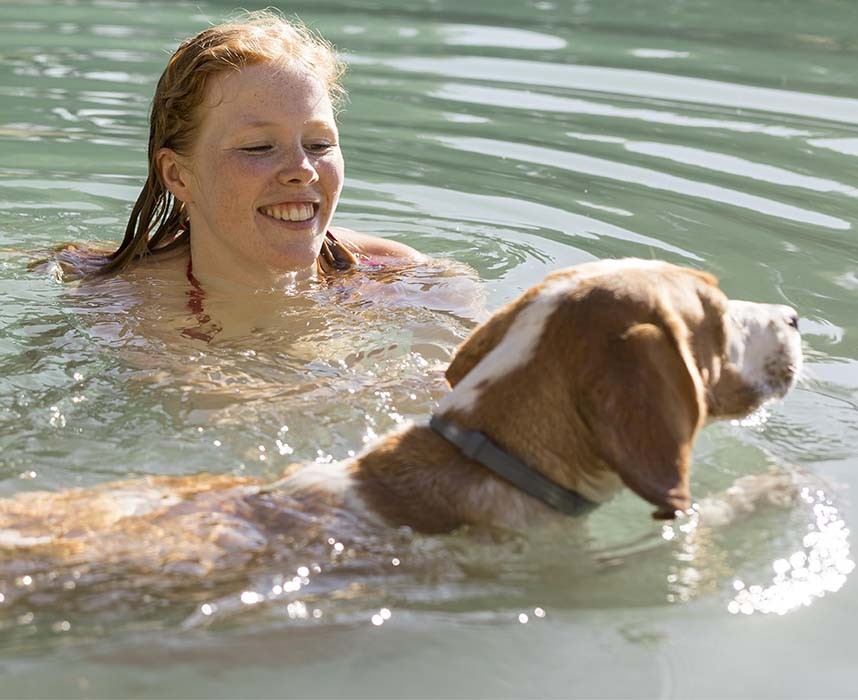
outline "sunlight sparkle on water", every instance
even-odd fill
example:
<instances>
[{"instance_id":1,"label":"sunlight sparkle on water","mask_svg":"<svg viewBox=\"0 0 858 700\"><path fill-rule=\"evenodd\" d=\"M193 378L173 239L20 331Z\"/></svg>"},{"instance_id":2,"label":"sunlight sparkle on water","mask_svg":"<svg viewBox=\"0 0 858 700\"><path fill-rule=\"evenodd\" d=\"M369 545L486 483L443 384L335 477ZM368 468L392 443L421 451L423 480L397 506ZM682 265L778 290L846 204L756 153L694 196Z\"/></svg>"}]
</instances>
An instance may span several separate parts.
<instances>
[{"instance_id":1,"label":"sunlight sparkle on water","mask_svg":"<svg viewBox=\"0 0 858 700\"><path fill-rule=\"evenodd\" d=\"M252 591L243 591L240 597L242 603L246 605L254 605L259 603L264 600L264 596L256 592Z\"/></svg>"},{"instance_id":2,"label":"sunlight sparkle on water","mask_svg":"<svg viewBox=\"0 0 858 700\"><path fill-rule=\"evenodd\" d=\"M52 427L62 428L66 426L66 417L60 410L57 406L50 406L50 413L49 422Z\"/></svg>"},{"instance_id":3,"label":"sunlight sparkle on water","mask_svg":"<svg viewBox=\"0 0 858 700\"><path fill-rule=\"evenodd\" d=\"M749 428L754 428L758 429L764 427L771 416L771 412L764 406L762 406L747 416L741 419L735 419L730 421L731 425Z\"/></svg>"},{"instance_id":4,"label":"sunlight sparkle on water","mask_svg":"<svg viewBox=\"0 0 858 700\"><path fill-rule=\"evenodd\" d=\"M302 601L295 601L287 604L287 614L290 619L307 619L309 616L306 606Z\"/></svg>"},{"instance_id":5,"label":"sunlight sparkle on water","mask_svg":"<svg viewBox=\"0 0 858 700\"><path fill-rule=\"evenodd\" d=\"M374 626L380 626L382 625L391 618L392 614L390 610L386 608L380 608L379 613L372 615L371 621Z\"/></svg>"},{"instance_id":6,"label":"sunlight sparkle on water","mask_svg":"<svg viewBox=\"0 0 858 700\"><path fill-rule=\"evenodd\" d=\"M809 525L809 531L802 541L803 548L787 557L777 559L772 563L773 577L768 585L747 585L738 579L732 583L736 593L726 608L733 614L773 613L782 615L801 607L811 605L815 600L840 589L854 569L855 564L850 555L849 532L838 512L822 491L811 493L809 489L803 489L801 499L813 507L814 522Z\"/></svg>"}]
</instances>

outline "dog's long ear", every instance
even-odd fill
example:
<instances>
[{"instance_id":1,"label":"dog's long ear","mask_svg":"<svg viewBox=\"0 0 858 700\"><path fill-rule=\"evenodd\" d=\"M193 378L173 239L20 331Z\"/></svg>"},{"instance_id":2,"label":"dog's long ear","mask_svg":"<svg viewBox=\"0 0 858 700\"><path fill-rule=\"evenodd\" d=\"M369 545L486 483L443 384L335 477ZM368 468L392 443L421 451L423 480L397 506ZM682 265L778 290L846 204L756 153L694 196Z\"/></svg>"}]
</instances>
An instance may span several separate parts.
<instances>
[{"instance_id":1,"label":"dog's long ear","mask_svg":"<svg viewBox=\"0 0 858 700\"><path fill-rule=\"evenodd\" d=\"M494 313L491 317L476 328L460 346L445 372L445 376L450 386L454 387L479 363L481 359L495 348L505 335L521 309L525 306L530 294L525 296Z\"/></svg>"},{"instance_id":2,"label":"dog's long ear","mask_svg":"<svg viewBox=\"0 0 858 700\"><path fill-rule=\"evenodd\" d=\"M690 506L689 465L693 442L702 420L704 408L696 366L679 328L679 320L665 328L649 323L634 324L622 336L611 341L603 356L597 360L588 393L591 403L587 411L596 449L629 488L658 508L653 517L661 519L674 518L676 510L684 510Z\"/></svg>"}]
</instances>

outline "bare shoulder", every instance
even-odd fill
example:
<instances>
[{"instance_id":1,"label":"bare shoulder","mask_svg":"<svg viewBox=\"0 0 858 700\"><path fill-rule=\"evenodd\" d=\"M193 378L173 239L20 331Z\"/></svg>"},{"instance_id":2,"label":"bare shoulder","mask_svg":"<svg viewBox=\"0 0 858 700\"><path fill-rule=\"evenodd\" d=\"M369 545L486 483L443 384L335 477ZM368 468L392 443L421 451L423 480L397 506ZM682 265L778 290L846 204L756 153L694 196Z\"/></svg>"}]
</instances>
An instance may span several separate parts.
<instances>
[{"instance_id":1,"label":"bare shoulder","mask_svg":"<svg viewBox=\"0 0 858 700\"><path fill-rule=\"evenodd\" d=\"M352 279L352 284L360 284L360 293L366 298L379 303L385 300L389 303L418 306L451 313L462 318L478 322L485 319L485 290L477 272L465 263L443 257L432 257L422 253L407 245L343 228L333 228L332 233L346 246L359 256L369 258L381 264L378 268L382 275L370 275ZM383 274L388 270L395 270L395 275Z\"/></svg>"},{"instance_id":2,"label":"bare shoulder","mask_svg":"<svg viewBox=\"0 0 858 700\"><path fill-rule=\"evenodd\" d=\"M337 238L341 242L358 255L378 259L387 259L392 261L425 262L429 260L428 256L407 245L394 241L340 227L332 227L331 231Z\"/></svg>"}]
</instances>

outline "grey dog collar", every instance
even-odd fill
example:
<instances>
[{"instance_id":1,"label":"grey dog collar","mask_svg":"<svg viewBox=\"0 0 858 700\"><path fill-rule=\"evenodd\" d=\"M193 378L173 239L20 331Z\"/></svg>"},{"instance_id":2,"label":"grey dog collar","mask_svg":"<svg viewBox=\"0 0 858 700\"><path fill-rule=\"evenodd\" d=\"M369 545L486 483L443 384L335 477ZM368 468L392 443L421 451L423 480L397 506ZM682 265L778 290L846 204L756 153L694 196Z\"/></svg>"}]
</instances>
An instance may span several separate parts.
<instances>
[{"instance_id":1,"label":"grey dog collar","mask_svg":"<svg viewBox=\"0 0 858 700\"><path fill-rule=\"evenodd\" d=\"M429 423L430 428L451 443L459 448L465 456L479 463L521 490L557 510L571 516L581 516L594 509L599 504L557 484L501 448L482 432L466 430L433 414Z\"/></svg>"}]
</instances>

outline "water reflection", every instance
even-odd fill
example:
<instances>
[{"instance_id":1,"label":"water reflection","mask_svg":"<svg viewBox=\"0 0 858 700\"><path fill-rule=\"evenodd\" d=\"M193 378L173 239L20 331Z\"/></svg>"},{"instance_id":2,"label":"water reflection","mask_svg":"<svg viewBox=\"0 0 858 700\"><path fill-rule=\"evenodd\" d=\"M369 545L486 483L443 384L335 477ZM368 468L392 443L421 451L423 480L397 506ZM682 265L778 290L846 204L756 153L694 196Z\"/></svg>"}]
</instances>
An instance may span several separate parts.
<instances>
[{"instance_id":1,"label":"water reflection","mask_svg":"<svg viewBox=\"0 0 858 700\"><path fill-rule=\"evenodd\" d=\"M437 29L446 44L477 47L504 47L519 50L558 50L567 47L567 42L563 38L528 30L491 26L458 24L460 25L439 25Z\"/></svg>"},{"instance_id":2,"label":"water reflection","mask_svg":"<svg viewBox=\"0 0 858 700\"><path fill-rule=\"evenodd\" d=\"M668 590L667 601L673 603L687 602L702 595L716 594L729 581L731 599L727 605L729 613L749 615L756 613L784 615L841 589L855 568L849 540L850 532L833 502L823 489L804 486L798 490L795 518L804 526L791 529L806 533L800 536L800 547L774 560L771 565L774 574L769 581L753 582L762 576L753 572L743 576L741 572L750 564L734 564L732 560L743 546L733 538L728 545L719 541L724 536L717 531L727 526L732 518L742 515L742 509L760 508L762 500L755 504L752 484L746 476L746 484L733 487L740 489L750 487L747 494L733 493L736 498L728 517L718 514L713 519L712 503L702 509L709 518L701 518L700 509L694 509L683 522L663 526L662 538L677 545L673 555L675 561L667 577ZM780 488L776 482L762 481L756 488ZM776 494L769 494L763 498L778 498ZM717 530L711 526L721 519Z\"/></svg>"},{"instance_id":3,"label":"water reflection","mask_svg":"<svg viewBox=\"0 0 858 700\"><path fill-rule=\"evenodd\" d=\"M715 130L752 134L756 133L779 137L810 136L812 132L779 124L772 124L746 119L739 120L733 115L702 116L695 111L690 110L686 113L680 113L675 109L644 107L632 107L622 104L583 99L579 97L565 97L533 90L532 86L520 90L459 83L446 83L434 90L432 94L440 98L458 102L496 106L507 109L562 113L572 115L584 115L638 121L655 125L660 124L700 129Z\"/></svg>"},{"instance_id":4,"label":"water reflection","mask_svg":"<svg viewBox=\"0 0 858 700\"><path fill-rule=\"evenodd\" d=\"M858 100L854 99L768 88L640 70L633 70L596 66L563 64L492 57L457 56L448 58L429 58L417 57L381 59L382 63L398 71L424 73L436 76L495 82L515 83L592 92L616 96L625 95L643 98L648 101L654 99L668 100L676 104L691 103L804 117L854 124L858 121Z\"/></svg>"},{"instance_id":5,"label":"water reflection","mask_svg":"<svg viewBox=\"0 0 858 700\"><path fill-rule=\"evenodd\" d=\"M855 569L855 563L851 557L849 531L833 503L823 491L803 488L800 495L802 501L811 507L814 519L808 526L808 532L802 540L802 547L789 555L772 562L773 577L769 583L754 584L738 579L734 580L735 595L726 608L734 614L772 613L782 615L804 606L809 606L816 600L841 589L848 577Z\"/></svg>"},{"instance_id":6,"label":"water reflection","mask_svg":"<svg viewBox=\"0 0 858 700\"><path fill-rule=\"evenodd\" d=\"M738 190L665 173L658 170L631 165L616 161L562 150L475 137L458 137L436 136L430 138L449 148L499 158L509 158L558 168L580 176L589 175L636 184L644 187L742 208L761 214L836 230L849 230L853 226L850 222L840 218Z\"/></svg>"}]
</instances>

